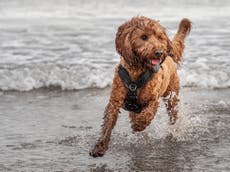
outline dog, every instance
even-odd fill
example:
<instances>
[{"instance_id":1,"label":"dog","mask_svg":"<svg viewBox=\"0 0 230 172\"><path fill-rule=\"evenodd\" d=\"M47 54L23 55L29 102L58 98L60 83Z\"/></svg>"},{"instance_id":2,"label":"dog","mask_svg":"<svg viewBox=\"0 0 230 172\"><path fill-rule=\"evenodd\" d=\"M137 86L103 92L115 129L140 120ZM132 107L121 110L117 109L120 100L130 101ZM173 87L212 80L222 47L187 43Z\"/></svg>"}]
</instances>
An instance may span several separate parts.
<instances>
[{"instance_id":1,"label":"dog","mask_svg":"<svg viewBox=\"0 0 230 172\"><path fill-rule=\"evenodd\" d=\"M178 117L178 111L177 107L179 100L179 79L177 71L177 67L180 63L182 59L182 55L184 48L184 42L185 38L190 32L191 28L191 24L190 20L185 18L180 22L178 30L172 41L168 37L166 33L165 28L160 25L159 21L154 20L143 16L137 16L126 22L119 27L116 36L115 42L117 52L121 55L120 64L115 68L115 72L109 101L105 109L101 135L92 149L89 154L94 157L103 156L108 148L109 143L112 130L116 123L121 107L129 111L131 126L134 132L139 132L144 130L148 126L149 126L157 111L159 104L159 98L162 96L169 116L171 125L175 123Z\"/></svg>"}]
</instances>

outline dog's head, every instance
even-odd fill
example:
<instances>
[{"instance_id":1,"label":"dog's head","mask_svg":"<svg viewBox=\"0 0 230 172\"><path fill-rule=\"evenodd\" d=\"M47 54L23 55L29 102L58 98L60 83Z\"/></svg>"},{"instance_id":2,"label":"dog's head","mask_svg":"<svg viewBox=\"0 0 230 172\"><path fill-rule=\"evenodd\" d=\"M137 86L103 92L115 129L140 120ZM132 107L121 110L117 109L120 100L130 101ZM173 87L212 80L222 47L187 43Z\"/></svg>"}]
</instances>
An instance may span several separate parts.
<instances>
[{"instance_id":1,"label":"dog's head","mask_svg":"<svg viewBox=\"0 0 230 172\"><path fill-rule=\"evenodd\" d=\"M163 60L171 50L171 42L166 34L165 29L156 21L142 16L140 17L134 17L129 21L121 25L118 29L115 42L118 53L124 58L126 62L132 65L140 64L148 67L152 68Z\"/></svg>"}]
</instances>

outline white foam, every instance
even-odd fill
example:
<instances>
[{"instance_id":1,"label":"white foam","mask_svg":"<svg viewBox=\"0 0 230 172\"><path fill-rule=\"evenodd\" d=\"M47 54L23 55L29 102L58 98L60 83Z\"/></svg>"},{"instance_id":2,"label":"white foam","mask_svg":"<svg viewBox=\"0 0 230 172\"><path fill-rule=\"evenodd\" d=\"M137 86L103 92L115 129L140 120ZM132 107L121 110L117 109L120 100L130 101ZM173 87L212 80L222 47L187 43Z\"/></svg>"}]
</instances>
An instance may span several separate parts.
<instances>
[{"instance_id":1,"label":"white foam","mask_svg":"<svg viewBox=\"0 0 230 172\"><path fill-rule=\"evenodd\" d=\"M60 67L53 65L49 65L47 66L42 66L19 68L12 70L4 69L0 69L0 75L4 77L0 77L0 88L3 90L12 90L27 91L44 87L49 87L53 86L55 87L59 87L64 90L82 89L87 88L103 88L107 86L111 83L112 77L111 72L102 68L95 69L90 67L91 66L85 67L78 66L70 67Z\"/></svg>"},{"instance_id":2,"label":"white foam","mask_svg":"<svg viewBox=\"0 0 230 172\"><path fill-rule=\"evenodd\" d=\"M205 68L201 68L199 69L204 71L200 73L196 71L196 68L190 69L182 69L179 71L180 77L181 75L180 81L182 86L188 87L192 87L211 88L226 88L230 87L230 80L229 75L227 72L223 71L211 71L213 70L206 71L205 66Z\"/></svg>"},{"instance_id":3,"label":"white foam","mask_svg":"<svg viewBox=\"0 0 230 172\"><path fill-rule=\"evenodd\" d=\"M110 85L112 81L113 77L114 65L112 65L108 68L109 67L96 66L79 65L73 66L60 66L53 64L55 65L41 65L17 68L13 69L0 69L0 75L2 76L0 79L0 90L11 90L28 91L33 89L37 89L43 87L48 87L52 86L59 87L64 90L69 90L91 88L104 88ZM230 82L227 74L223 72L217 72L212 75L205 73L201 74L195 73L197 71L187 71L182 68L179 72L180 76L181 85L187 87L196 86L194 87L211 88L223 88L230 87Z\"/></svg>"},{"instance_id":4,"label":"white foam","mask_svg":"<svg viewBox=\"0 0 230 172\"><path fill-rule=\"evenodd\" d=\"M229 106L230 102L229 103L223 100L220 100L217 104L219 107L226 108Z\"/></svg>"}]
</instances>

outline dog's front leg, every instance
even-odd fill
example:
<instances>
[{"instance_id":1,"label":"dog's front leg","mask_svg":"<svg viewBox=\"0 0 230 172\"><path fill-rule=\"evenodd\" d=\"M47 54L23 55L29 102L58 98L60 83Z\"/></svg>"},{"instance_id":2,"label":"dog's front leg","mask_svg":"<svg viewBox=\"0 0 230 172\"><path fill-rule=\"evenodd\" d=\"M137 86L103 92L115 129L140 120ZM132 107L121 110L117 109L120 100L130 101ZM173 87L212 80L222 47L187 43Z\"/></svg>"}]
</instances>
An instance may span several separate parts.
<instances>
[{"instance_id":1,"label":"dog's front leg","mask_svg":"<svg viewBox=\"0 0 230 172\"><path fill-rule=\"evenodd\" d=\"M119 110L122 105L127 91L126 90L118 75L115 74L114 81L113 79L112 89L109 102L105 109L104 116L103 120L104 120L102 127L102 133L100 137L96 143L94 147L90 152L90 155L94 157L103 156L107 149L108 149L108 145L109 143L112 130L114 127L116 123L118 116Z\"/></svg>"},{"instance_id":2,"label":"dog's front leg","mask_svg":"<svg viewBox=\"0 0 230 172\"><path fill-rule=\"evenodd\" d=\"M94 147L90 152L90 155L94 157L103 156L107 149L108 149L108 145L109 143L112 130L114 127L116 123L118 117L118 113L119 109L113 105L114 104L109 103L106 108L104 114L104 116L103 120L104 120L102 127L102 134L96 143Z\"/></svg>"}]
</instances>

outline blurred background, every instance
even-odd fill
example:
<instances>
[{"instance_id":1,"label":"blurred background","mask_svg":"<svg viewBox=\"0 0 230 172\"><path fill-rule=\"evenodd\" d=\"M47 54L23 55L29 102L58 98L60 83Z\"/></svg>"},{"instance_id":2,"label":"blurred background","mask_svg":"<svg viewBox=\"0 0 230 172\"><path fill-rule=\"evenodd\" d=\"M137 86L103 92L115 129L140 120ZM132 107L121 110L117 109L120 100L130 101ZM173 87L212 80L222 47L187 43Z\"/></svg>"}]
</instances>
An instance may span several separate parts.
<instances>
[{"instance_id":1,"label":"blurred background","mask_svg":"<svg viewBox=\"0 0 230 172\"><path fill-rule=\"evenodd\" d=\"M27 91L44 87L56 87L66 90L89 88L103 88L111 84L114 66L119 62L119 56L116 52L114 42L116 31L119 25L128 20L133 16L142 15L158 20L165 27L170 38L172 38L176 32L180 20L185 17L189 18L193 23L193 27L191 33L187 39L184 54L184 61L180 68L181 82L182 86L190 87L213 88L225 88L230 86L230 36L229 32L230 28L230 1L226 0L193 0L189 1L181 0L174 1L166 0L159 0L155 1L149 0L142 1L134 0L115 0L43 0L39 1L33 0L0 0L0 7L0 90L10 90Z\"/></svg>"}]
</instances>

